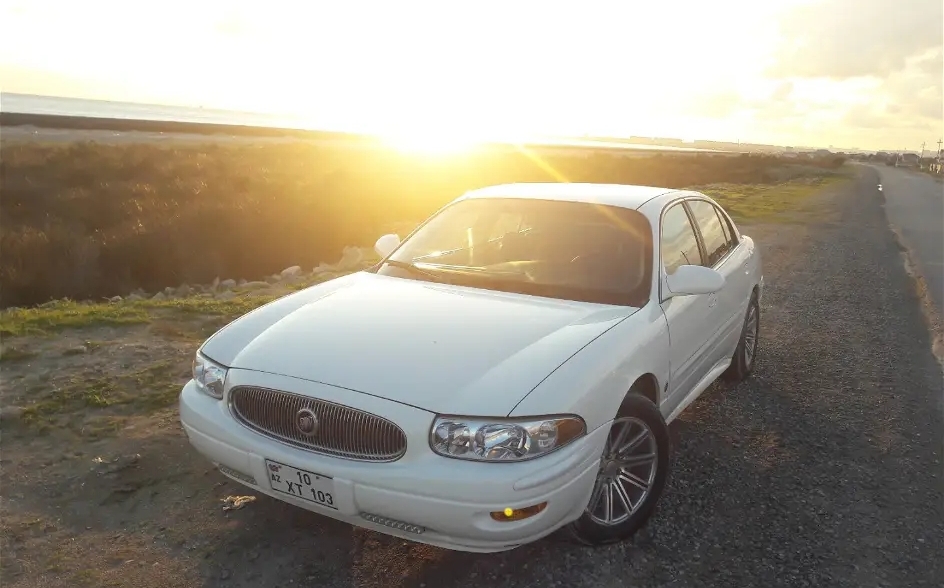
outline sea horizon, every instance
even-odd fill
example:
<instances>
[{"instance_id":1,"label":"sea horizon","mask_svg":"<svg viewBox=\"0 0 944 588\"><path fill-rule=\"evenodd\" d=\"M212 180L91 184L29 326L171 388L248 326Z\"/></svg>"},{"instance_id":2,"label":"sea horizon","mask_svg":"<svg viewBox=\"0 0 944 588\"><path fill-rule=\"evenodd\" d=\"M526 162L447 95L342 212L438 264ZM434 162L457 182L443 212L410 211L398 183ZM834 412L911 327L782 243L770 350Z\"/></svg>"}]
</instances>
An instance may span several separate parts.
<instances>
[{"instance_id":1,"label":"sea horizon","mask_svg":"<svg viewBox=\"0 0 944 588\"><path fill-rule=\"evenodd\" d=\"M0 92L0 113L30 114L60 116L199 123L236 124L252 126L281 127L304 130L318 130L331 131L340 130L306 123L302 117L284 114L233 110L209 107L69 97L7 92Z\"/></svg>"},{"instance_id":2,"label":"sea horizon","mask_svg":"<svg viewBox=\"0 0 944 588\"><path fill-rule=\"evenodd\" d=\"M0 92L0 114L11 115L33 115L45 117L92 118L119 120L236 126L264 128L370 136L378 136L368 130L344 128L316 125L299 116L270 113L187 106L28 94L9 92ZM694 152L731 152L725 149L695 147L696 143L704 140L678 145L663 145L648 143L633 143L630 138L614 137L602 138L546 136L535 136L526 138L522 143L639 150ZM681 142L676 139L647 137L642 139L672 142ZM498 137L490 142L501 143L512 142Z\"/></svg>"}]
</instances>

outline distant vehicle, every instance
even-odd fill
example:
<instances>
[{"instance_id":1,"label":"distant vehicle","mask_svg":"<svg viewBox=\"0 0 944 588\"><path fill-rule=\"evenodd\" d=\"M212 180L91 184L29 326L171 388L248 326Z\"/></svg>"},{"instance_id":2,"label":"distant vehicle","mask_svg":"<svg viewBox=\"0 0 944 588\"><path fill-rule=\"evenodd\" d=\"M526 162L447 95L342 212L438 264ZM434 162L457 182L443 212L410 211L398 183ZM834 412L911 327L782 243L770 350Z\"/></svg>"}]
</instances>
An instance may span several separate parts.
<instances>
[{"instance_id":1,"label":"distant vehicle","mask_svg":"<svg viewBox=\"0 0 944 588\"><path fill-rule=\"evenodd\" d=\"M397 235L383 235L375 246L382 259L375 267L304 289L250 312L217 332L196 352L192 378L180 395L180 419L192 445L227 476L263 494L348 523L406 539L461 551L493 552L511 549L566 527L579 542L596 545L629 538L649 518L662 494L669 468L668 425L718 377L742 381L755 368L763 281L760 251L715 201L698 192L634 186L587 184L514 184L489 187L466 193L434 214L402 242Z\"/></svg>"}]
</instances>

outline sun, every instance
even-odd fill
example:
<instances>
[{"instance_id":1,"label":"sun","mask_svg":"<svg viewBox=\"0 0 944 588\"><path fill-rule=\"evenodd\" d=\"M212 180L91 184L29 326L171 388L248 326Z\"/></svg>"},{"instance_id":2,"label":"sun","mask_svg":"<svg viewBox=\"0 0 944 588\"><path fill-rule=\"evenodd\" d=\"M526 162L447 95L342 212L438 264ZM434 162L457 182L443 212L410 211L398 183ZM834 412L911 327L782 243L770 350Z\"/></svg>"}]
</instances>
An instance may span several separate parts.
<instances>
[{"instance_id":1,"label":"sun","mask_svg":"<svg viewBox=\"0 0 944 588\"><path fill-rule=\"evenodd\" d=\"M428 156L445 156L468 152L483 143L483 139L464 134L450 134L422 129L387 133L381 133L380 137L383 142L400 152Z\"/></svg>"}]
</instances>

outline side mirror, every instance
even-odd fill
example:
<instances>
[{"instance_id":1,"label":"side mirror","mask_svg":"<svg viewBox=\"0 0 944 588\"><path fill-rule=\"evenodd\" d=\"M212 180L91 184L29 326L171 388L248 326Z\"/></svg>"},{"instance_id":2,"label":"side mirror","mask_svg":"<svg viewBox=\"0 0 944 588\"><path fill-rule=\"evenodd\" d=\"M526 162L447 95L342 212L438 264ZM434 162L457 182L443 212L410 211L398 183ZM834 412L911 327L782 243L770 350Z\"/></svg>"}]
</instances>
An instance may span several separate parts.
<instances>
[{"instance_id":1,"label":"side mirror","mask_svg":"<svg viewBox=\"0 0 944 588\"><path fill-rule=\"evenodd\" d=\"M391 253L399 246L400 242L399 236L395 234L385 234L376 241L374 248L375 252L382 258L386 258Z\"/></svg>"},{"instance_id":2,"label":"side mirror","mask_svg":"<svg viewBox=\"0 0 944 588\"><path fill-rule=\"evenodd\" d=\"M725 279L723 275L713 269L702 266L690 265L682 265L672 274L667 276L666 282L671 296L677 296L707 294L717 292L722 289L725 284Z\"/></svg>"}]
</instances>

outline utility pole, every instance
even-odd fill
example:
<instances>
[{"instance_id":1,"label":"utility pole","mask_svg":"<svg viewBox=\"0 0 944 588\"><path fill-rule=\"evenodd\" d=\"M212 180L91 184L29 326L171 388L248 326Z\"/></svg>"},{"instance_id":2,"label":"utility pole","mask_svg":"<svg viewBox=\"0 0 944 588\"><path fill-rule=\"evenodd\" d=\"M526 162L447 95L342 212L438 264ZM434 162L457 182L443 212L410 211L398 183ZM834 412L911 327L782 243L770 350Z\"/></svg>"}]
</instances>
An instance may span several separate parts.
<instances>
[{"instance_id":1,"label":"utility pole","mask_svg":"<svg viewBox=\"0 0 944 588\"><path fill-rule=\"evenodd\" d=\"M921 154L920 159L924 159L925 148L926 142L922 142L921 150Z\"/></svg>"},{"instance_id":2,"label":"utility pole","mask_svg":"<svg viewBox=\"0 0 944 588\"><path fill-rule=\"evenodd\" d=\"M938 147L938 151L935 155L936 165L936 172L940 175L944 175L944 170L942 170L942 154L941 147L944 140L940 139L937 143Z\"/></svg>"}]
</instances>

